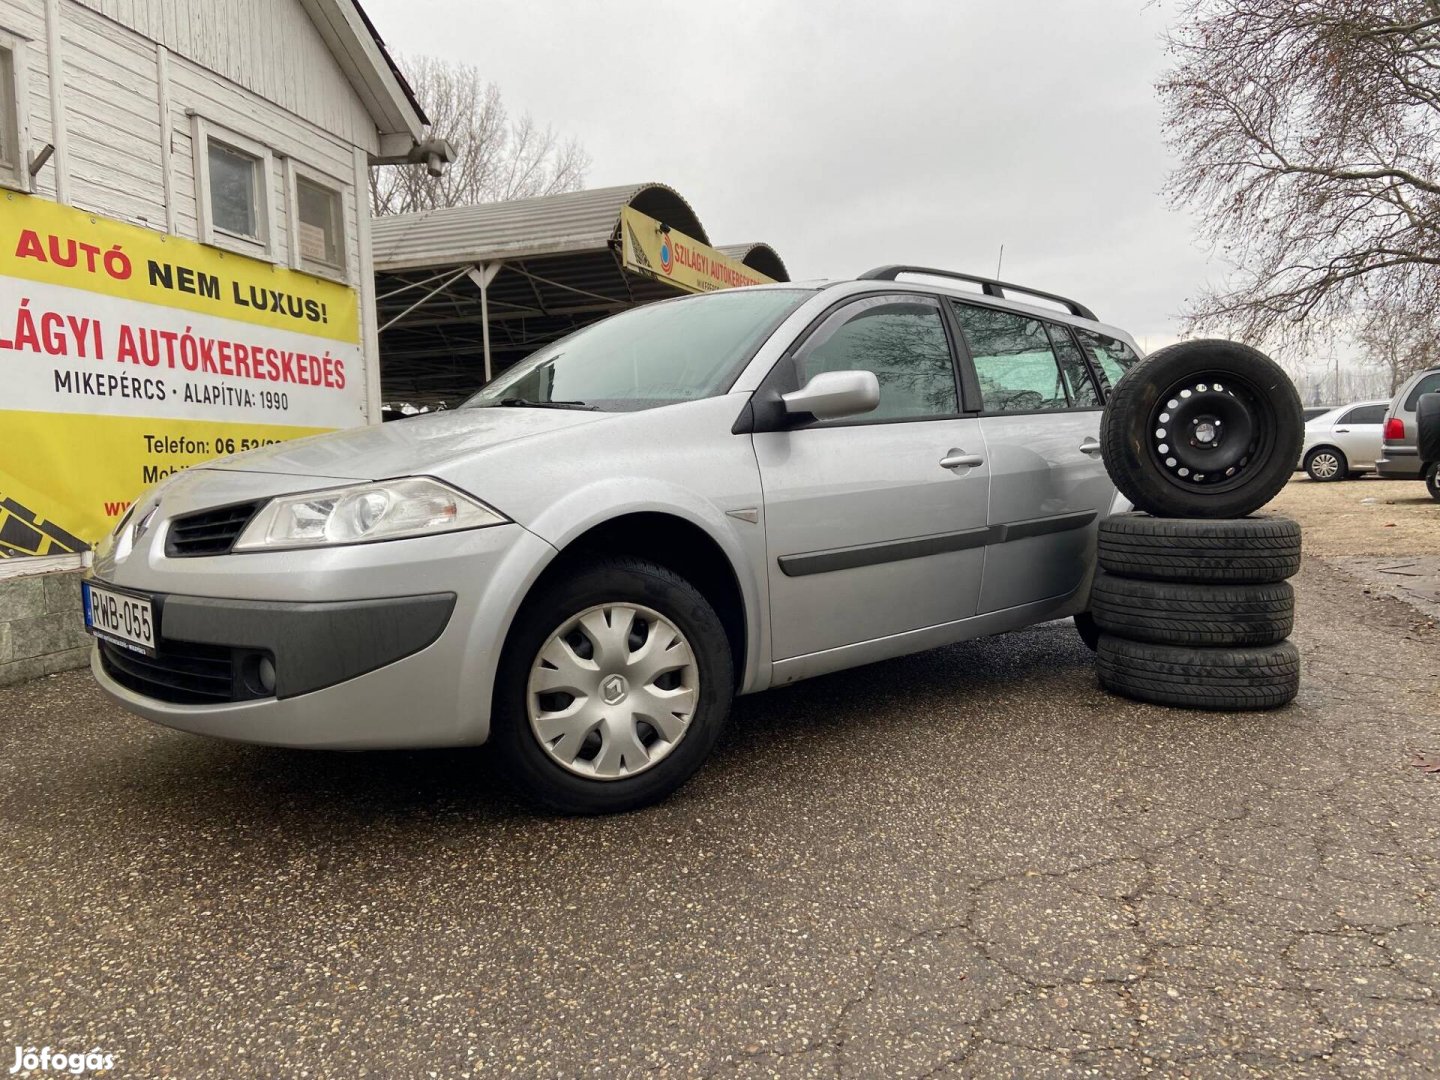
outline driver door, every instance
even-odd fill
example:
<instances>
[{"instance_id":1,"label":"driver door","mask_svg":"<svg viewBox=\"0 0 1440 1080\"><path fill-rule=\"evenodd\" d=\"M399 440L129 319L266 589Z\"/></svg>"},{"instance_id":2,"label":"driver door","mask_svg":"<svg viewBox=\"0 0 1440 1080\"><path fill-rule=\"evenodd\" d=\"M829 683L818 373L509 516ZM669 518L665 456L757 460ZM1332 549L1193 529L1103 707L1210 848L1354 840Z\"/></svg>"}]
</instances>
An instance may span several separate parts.
<instances>
[{"instance_id":1,"label":"driver door","mask_svg":"<svg viewBox=\"0 0 1440 1080\"><path fill-rule=\"evenodd\" d=\"M979 419L961 415L953 345L938 302L921 294L908 293L860 298L834 311L778 369L783 390L797 389L823 371L866 370L876 374L881 390L879 406L870 414L757 434L752 437L763 484L774 660L783 661L964 619L976 614L984 562L990 475Z\"/></svg>"}]
</instances>

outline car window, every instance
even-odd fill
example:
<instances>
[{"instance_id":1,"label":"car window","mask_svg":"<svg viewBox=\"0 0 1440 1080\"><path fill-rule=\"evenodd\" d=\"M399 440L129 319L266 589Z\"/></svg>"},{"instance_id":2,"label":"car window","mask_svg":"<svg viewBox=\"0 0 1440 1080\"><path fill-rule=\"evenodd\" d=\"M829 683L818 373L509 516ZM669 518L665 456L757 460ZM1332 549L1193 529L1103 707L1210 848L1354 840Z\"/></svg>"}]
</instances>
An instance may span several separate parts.
<instances>
[{"instance_id":1,"label":"car window","mask_svg":"<svg viewBox=\"0 0 1440 1080\"><path fill-rule=\"evenodd\" d=\"M969 347L979 381L984 411L992 413L1064 410L1070 404L1065 382L1042 320L1020 314L958 302L952 302Z\"/></svg>"},{"instance_id":2,"label":"car window","mask_svg":"<svg viewBox=\"0 0 1440 1080\"><path fill-rule=\"evenodd\" d=\"M821 372L857 370L874 371L880 385L879 407L861 417L861 421L951 416L959 412L954 366L940 311L933 302L879 298L858 303L845 311L837 324L821 329L799 356L802 384Z\"/></svg>"},{"instance_id":3,"label":"car window","mask_svg":"<svg viewBox=\"0 0 1440 1080\"><path fill-rule=\"evenodd\" d=\"M802 290L749 288L728 290L641 306L597 322L545 347L503 373L465 403L465 407L494 407L509 399L533 402L579 402L607 411L636 411L724 394L739 371L790 312L812 294Z\"/></svg>"},{"instance_id":4,"label":"car window","mask_svg":"<svg viewBox=\"0 0 1440 1080\"><path fill-rule=\"evenodd\" d=\"M1440 372L1433 372L1422 377L1407 397L1404 404L1404 410L1408 412L1414 412L1417 407L1419 397L1425 393L1440 392Z\"/></svg>"},{"instance_id":5,"label":"car window","mask_svg":"<svg viewBox=\"0 0 1440 1080\"><path fill-rule=\"evenodd\" d=\"M1080 327L1073 327L1074 331L1082 346L1088 350L1099 368L1107 390L1115 385L1128 369L1138 362L1139 357L1132 348L1123 341Z\"/></svg>"},{"instance_id":6,"label":"car window","mask_svg":"<svg viewBox=\"0 0 1440 1080\"><path fill-rule=\"evenodd\" d=\"M1360 424L1380 424L1384 422L1387 405L1368 405L1355 408L1343 415L1337 423Z\"/></svg>"},{"instance_id":7,"label":"car window","mask_svg":"<svg viewBox=\"0 0 1440 1080\"><path fill-rule=\"evenodd\" d=\"M1065 378L1073 408L1098 408L1101 404L1099 394L1090 370L1079 347L1071 336L1068 327L1050 322L1047 326L1053 348Z\"/></svg>"}]
</instances>

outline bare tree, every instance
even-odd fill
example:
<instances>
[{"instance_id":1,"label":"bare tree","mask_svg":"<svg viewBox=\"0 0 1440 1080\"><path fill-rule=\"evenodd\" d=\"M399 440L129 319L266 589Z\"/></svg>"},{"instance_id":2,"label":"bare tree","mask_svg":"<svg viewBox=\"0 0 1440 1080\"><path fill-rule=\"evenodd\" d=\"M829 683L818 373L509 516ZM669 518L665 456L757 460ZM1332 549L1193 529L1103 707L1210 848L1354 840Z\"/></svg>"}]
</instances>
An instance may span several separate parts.
<instances>
[{"instance_id":1,"label":"bare tree","mask_svg":"<svg viewBox=\"0 0 1440 1080\"><path fill-rule=\"evenodd\" d=\"M1182 162L1167 185L1172 200L1197 212L1205 236L1236 269L1230 280L1192 300L1187 315L1191 330L1217 330L1284 348L1306 345L1318 336L1363 320L1369 307L1388 312L1440 313L1440 0L1180 0L1181 22L1169 41L1174 66L1158 86L1166 116L1167 138Z\"/></svg>"},{"instance_id":2,"label":"bare tree","mask_svg":"<svg viewBox=\"0 0 1440 1080\"><path fill-rule=\"evenodd\" d=\"M402 64L431 123L431 135L449 140L457 156L440 178L414 167L384 166L370 170L371 206L376 215L531 197L579 189L591 161L576 138L561 139L550 126L542 127L527 114L512 119L497 85L484 79L476 67L425 56L402 58Z\"/></svg>"},{"instance_id":3,"label":"bare tree","mask_svg":"<svg viewBox=\"0 0 1440 1080\"><path fill-rule=\"evenodd\" d=\"M1418 314L1405 308L1380 305L1369 309L1355 337L1363 355L1374 367L1383 373L1388 384L1388 395L1393 397L1405 381L1416 372L1435 365L1440 356L1440 338L1430 313Z\"/></svg>"}]
</instances>

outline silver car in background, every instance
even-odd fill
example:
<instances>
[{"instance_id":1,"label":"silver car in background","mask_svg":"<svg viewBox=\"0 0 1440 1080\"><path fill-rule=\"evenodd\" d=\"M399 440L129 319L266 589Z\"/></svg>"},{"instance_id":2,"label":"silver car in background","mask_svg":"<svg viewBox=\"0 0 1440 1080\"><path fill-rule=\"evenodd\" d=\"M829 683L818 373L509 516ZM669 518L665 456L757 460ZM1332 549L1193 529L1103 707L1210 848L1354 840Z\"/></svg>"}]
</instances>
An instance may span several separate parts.
<instances>
[{"instance_id":1,"label":"silver car in background","mask_svg":"<svg viewBox=\"0 0 1440 1080\"><path fill-rule=\"evenodd\" d=\"M266 447L182 472L145 495L98 550L85 590L87 620L99 638L91 669L100 686L126 708L167 726L228 739L302 747L419 747L495 743L519 786L542 804L571 813L620 810L660 799L700 767L737 695L1086 610L1099 520L1130 505L1118 497L1099 456L1098 430L1107 389L1138 357L1133 341L1074 302L1022 304L988 281L985 294L897 279L902 268L883 268L857 280L732 290L641 307L588 327L516 364L459 409Z\"/></svg>"},{"instance_id":2,"label":"silver car in background","mask_svg":"<svg viewBox=\"0 0 1440 1080\"><path fill-rule=\"evenodd\" d=\"M1386 400L1353 403L1332 409L1306 422L1304 443L1298 465L1315 481L1324 482L1343 480L1373 470L1381 451L1385 417L1390 403Z\"/></svg>"}]
</instances>

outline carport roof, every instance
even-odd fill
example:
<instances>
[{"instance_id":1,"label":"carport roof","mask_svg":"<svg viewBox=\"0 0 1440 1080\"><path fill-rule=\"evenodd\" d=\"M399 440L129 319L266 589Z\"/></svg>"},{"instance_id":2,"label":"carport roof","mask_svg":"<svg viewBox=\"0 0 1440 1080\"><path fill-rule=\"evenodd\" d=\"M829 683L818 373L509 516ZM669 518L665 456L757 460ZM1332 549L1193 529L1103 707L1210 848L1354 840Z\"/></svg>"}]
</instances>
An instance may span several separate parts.
<instances>
[{"instance_id":1,"label":"carport roof","mask_svg":"<svg viewBox=\"0 0 1440 1080\"><path fill-rule=\"evenodd\" d=\"M475 206L445 208L377 218L372 224L372 253L376 281L383 400L428 404L461 400L484 384L485 310L495 372L537 348L620 310L678 295L674 284L625 270L620 254L621 209L628 206L706 245L710 235L687 201L671 187L658 183L642 183ZM782 259L767 243L748 243L718 249L775 280L789 280ZM480 281L489 280L483 307Z\"/></svg>"},{"instance_id":2,"label":"carport roof","mask_svg":"<svg viewBox=\"0 0 1440 1080\"><path fill-rule=\"evenodd\" d=\"M627 205L708 244L709 236L686 200L666 184L641 183L471 206L445 208L376 218L371 231L375 271L383 272L603 249L618 234L620 210Z\"/></svg>"}]
</instances>

